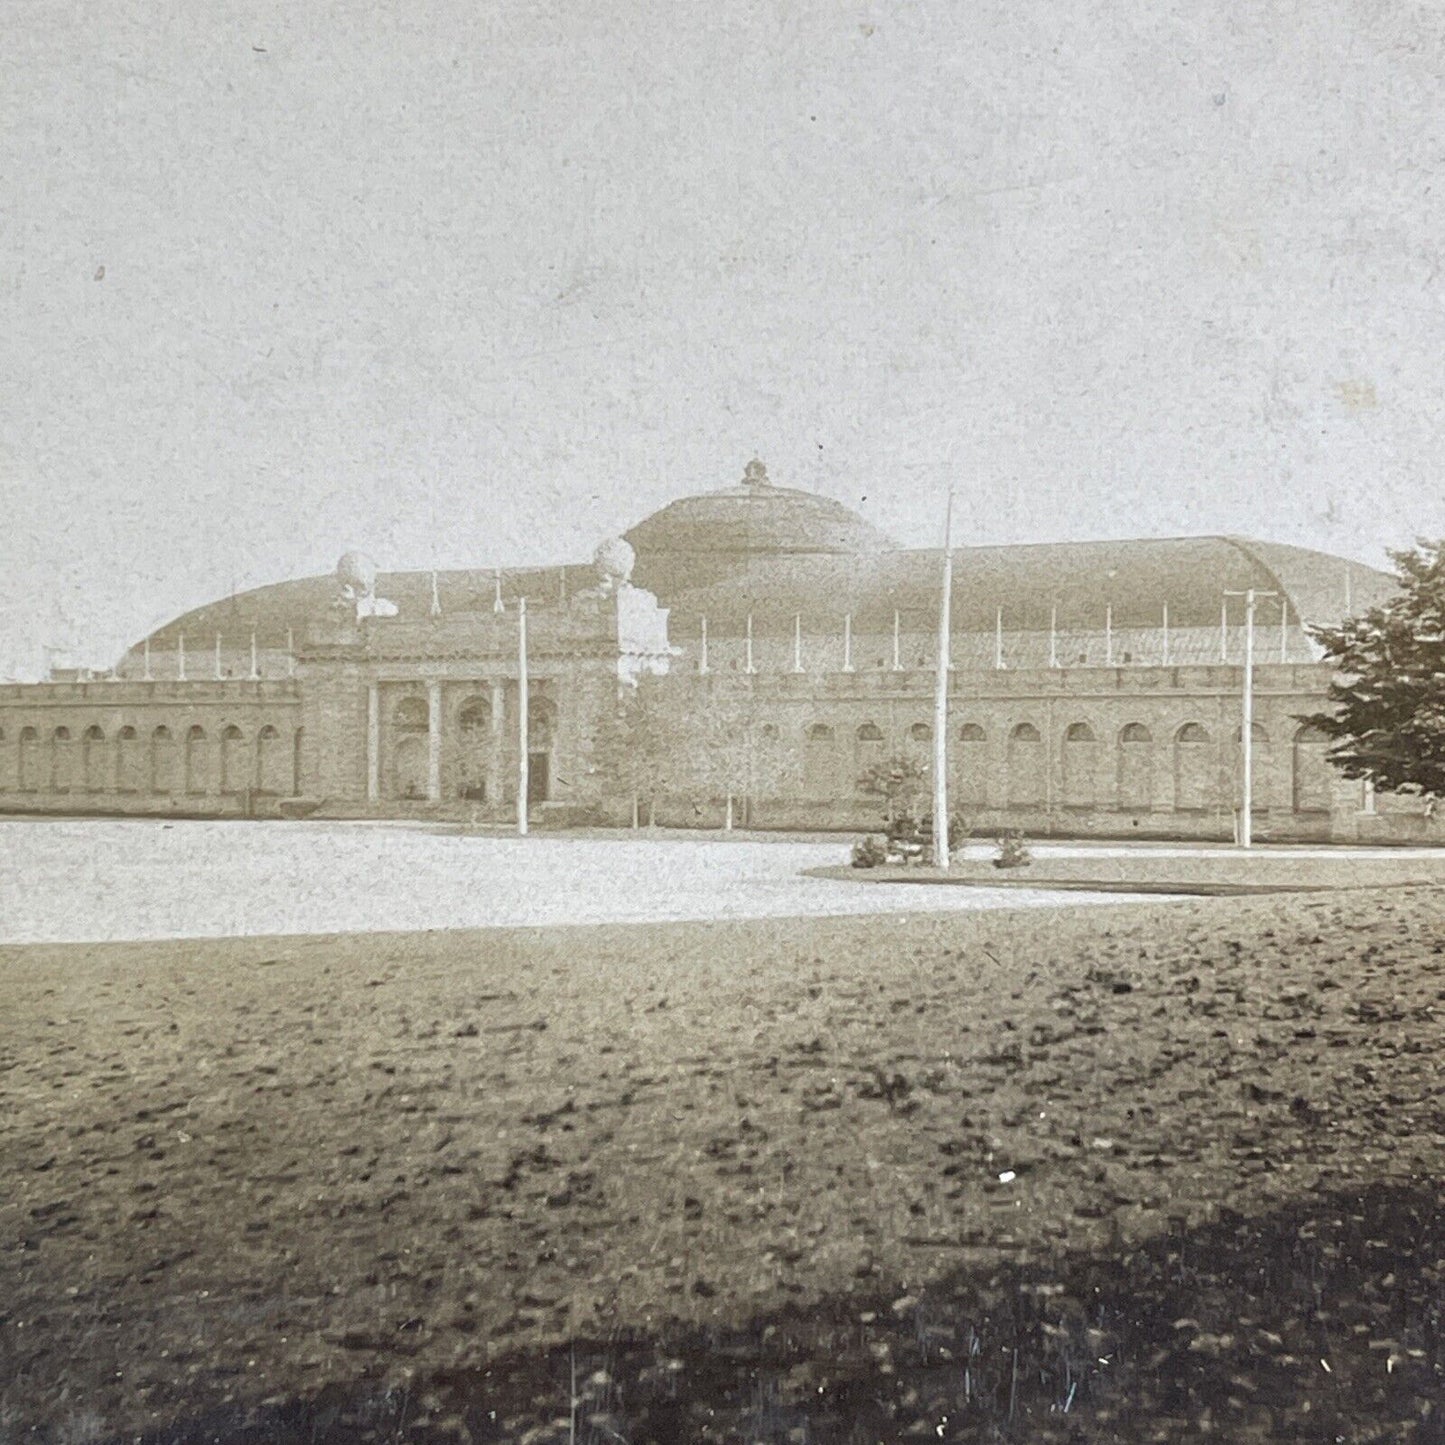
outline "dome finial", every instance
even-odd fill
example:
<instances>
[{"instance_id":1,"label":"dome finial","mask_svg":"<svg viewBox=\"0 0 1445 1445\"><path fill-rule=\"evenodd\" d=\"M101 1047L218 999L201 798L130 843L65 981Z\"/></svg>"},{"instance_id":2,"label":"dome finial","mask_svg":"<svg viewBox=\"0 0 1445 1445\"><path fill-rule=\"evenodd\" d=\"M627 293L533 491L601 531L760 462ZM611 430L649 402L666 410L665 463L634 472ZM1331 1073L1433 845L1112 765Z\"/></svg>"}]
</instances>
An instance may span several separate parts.
<instances>
[{"instance_id":1,"label":"dome finial","mask_svg":"<svg viewBox=\"0 0 1445 1445\"><path fill-rule=\"evenodd\" d=\"M746 466L742 482L745 487L765 487L771 485L764 463L755 456Z\"/></svg>"}]
</instances>

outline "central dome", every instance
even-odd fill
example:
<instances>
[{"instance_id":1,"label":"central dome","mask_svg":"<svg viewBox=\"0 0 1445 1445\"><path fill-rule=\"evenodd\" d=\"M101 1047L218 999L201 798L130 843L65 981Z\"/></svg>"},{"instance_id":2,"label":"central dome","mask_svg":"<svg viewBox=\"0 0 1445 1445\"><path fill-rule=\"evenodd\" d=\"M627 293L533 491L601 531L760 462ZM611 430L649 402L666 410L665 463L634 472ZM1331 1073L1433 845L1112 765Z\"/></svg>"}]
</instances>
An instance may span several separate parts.
<instances>
[{"instance_id":1,"label":"central dome","mask_svg":"<svg viewBox=\"0 0 1445 1445\"><path fill-rule=\"evenodd\" d=\"M754 557L854 555L892 549L892 541L840 502L816 494L772 485L760 460L750 461L739 484L716 491L680 499L651 514L624 535L636 552L638 579L642 585L663 594L715 581L744 569Z\"/></svg>"}]
</instances>

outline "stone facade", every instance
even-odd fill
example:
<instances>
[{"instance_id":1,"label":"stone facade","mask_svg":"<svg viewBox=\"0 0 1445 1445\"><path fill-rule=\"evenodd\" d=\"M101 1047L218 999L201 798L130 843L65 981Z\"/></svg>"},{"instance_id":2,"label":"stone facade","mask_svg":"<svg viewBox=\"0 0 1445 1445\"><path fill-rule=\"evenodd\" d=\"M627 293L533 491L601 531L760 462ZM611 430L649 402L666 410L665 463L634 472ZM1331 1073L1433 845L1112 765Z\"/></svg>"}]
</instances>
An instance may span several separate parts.
<instances>
[{"instance_id":1,"label":"stone facade","mask_svg":"<svg viewBox=\"0 0 1445 1445\"><path fill-rule=\"evenodd\" d=\"M591 565L449 573L380 573L364 555L346 553L334 575L274 585L195 610L136 644L110 679L0 687L0 811L300 814L515 817L521 777L520 617L527 613L527 793L537 821L623 820L631 809L600 765L593 742L623 692L648 673L673 672L675 704L695 716L743 698L749 742L772 761L733 801L756 827L864 829L878 825L881 804L858 787L869 764L908 751L931 766L939 552L900 550L837 502L771 485L756 462L738 486L676 501L599 549ZM1232 537L959 549L955 552L949 759L953 802L980 831L1014 826L1034 835L1230 839L1237 823L1244 637L1237 593L1257 589L1254 832L1259 839L1421 840L1436 835L1434 820L1413 800L1377 798L1333 773L1322 740L1298 720L1321 706L1329 681L1308 629L1389 596L1392 579L1336 557ZM720 823L726 800L685 789L657 800L660 820L687 825Z\"/></svg>"}]
</instances>

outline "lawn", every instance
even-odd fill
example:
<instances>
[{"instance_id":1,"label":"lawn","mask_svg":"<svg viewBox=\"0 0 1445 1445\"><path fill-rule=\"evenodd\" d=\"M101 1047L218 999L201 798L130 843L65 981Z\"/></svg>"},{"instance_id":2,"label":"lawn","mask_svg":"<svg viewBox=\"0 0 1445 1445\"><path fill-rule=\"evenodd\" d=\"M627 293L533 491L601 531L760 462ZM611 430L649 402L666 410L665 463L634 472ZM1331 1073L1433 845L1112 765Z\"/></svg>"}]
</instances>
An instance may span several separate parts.
<instances>
[{"instance_id":1,"label":"lawn","mask_svg":"<svg viewBox=\"0 0 1445 1445\"><path fill-rule=\"evenodd\" d=\"M1444 1108L1437 1098L1445 1000L1445 889L1403 889L1032 911L310 938L0 948L0 1439L340 1441L1059 1439L1437 1439L1442 1383Z\"/></svg>"}]
</instances>

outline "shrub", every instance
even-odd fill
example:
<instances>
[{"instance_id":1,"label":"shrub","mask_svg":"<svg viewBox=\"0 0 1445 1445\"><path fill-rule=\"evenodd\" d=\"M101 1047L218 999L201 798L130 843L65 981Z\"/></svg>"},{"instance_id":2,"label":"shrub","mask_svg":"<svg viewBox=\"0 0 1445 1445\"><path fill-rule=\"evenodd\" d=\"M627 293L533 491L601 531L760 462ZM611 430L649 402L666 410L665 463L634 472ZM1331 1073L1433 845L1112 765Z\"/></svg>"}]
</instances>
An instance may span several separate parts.
<instances>
[{"instance_id":1,"label":"shrub","mask_svg":"<svg viewBox=\"0 0 1445 1445\"><path fill-rule=\"evenodd\" d=\"M997 853L992 864L997 868L1013 868L1027 866L1032 862L1031 854L1021 833L1016 830L1010 830L1000 835L997 845Z\"/></svg>"}]
</instances>

